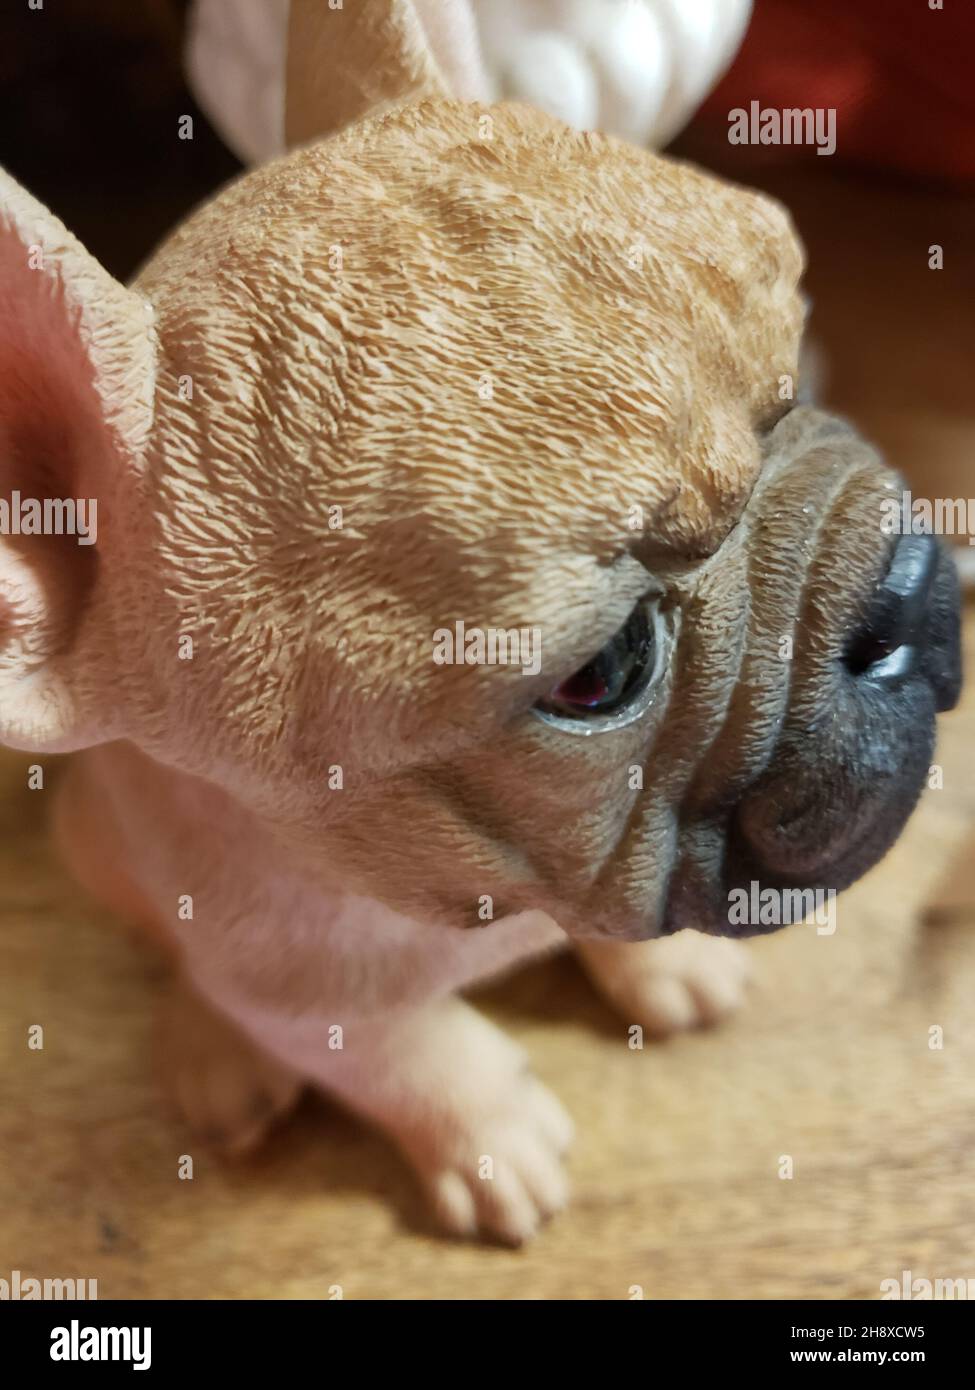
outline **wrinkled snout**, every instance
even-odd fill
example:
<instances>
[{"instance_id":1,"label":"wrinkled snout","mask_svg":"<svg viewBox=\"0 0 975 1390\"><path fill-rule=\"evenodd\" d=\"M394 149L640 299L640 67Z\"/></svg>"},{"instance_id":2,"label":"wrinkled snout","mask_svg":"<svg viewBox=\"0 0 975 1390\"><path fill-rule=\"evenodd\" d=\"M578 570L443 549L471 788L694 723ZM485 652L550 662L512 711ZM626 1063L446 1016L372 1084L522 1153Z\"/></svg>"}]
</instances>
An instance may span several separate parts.
<instances>
[{"instance_id":1,"label":"wrinkled snout","mask_svg":"<svg viewBox=\"0 0 975 1390\"><path fill-rule=\"evenodd\" d=\"M728 857L729 880L742 886L758 880L765 886L842 890L880 858L899 835L928 779L934 744L936 714L954 707L961 687L959 592L954 563L947 548L932 535L896 537L885 574L865 595L860 615L842 641L842 649L831 670L811 662L804 679L819 681L818 690L796 690L795 704L810 714L788 719L769 768L742 800L733 818Z\"/></svg>"},{"instance_id":2,"label":"wrinkled snout","mask_svg":"<svg viewBox=\"0 0 975 1390\"><path fill-rule=\"evenodd\" d=\"M664 931L700 924L714 933L740 935L776 929L796 920L784 898L840 892L877 862L899 836L929 778L936 786L933 758L936 716L956 705L961 684L959 585L951 550L931 534L914 534L898 515L904 484L845 423L815 409L800 409L784 418L769 437L767 467L744 518L749 600L737 679L720 734L708 755L703 795L685 809L677 866L671 877ZM756 919L756 903L769 909Z\"/></svg>"}]
</instances>

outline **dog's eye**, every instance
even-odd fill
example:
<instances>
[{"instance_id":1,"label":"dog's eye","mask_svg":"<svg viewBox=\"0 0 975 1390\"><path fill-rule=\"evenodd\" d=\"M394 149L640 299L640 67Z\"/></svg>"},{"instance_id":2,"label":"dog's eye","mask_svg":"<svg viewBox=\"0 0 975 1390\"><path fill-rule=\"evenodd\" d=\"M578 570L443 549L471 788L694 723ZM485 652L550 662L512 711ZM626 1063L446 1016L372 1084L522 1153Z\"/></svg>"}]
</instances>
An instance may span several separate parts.
<instances>
[{"instance_id":1,"label":"dog's eye","mask_svg":"<svg viewBox=\"0 0 975 1390\"><path fill-rule=\"evenodd\" d=\"M626 622L590 661L558 685L534 706L534 714L545 722L568 731L587 734L620 727L638 718L649 706L666 664L670 632L657 606L642 601L633 610Z\"/></svg>"}]
</instances>

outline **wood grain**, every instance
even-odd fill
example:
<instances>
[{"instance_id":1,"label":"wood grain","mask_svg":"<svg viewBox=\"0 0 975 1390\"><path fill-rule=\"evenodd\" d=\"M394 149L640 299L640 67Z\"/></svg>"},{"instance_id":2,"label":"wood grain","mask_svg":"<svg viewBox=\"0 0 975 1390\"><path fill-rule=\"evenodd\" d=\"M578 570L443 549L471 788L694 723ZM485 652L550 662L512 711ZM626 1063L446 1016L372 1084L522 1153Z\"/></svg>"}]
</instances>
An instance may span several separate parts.
<instances>
[{"instance_id":1,"label":"wood grain","mask_svg":"<svg viewBox=\"0 0 975 1390\"><path fill-rule=\"evenodd\" d=\"M441 1242L427 1227L411 1178L387 1144L323 1101L309 1100L258 1157L235 1166L212 1160L162 1106L152 1077L151 1030L161 971L141 944L129 940L75 889L50 855L43 830L48 791L26 790L28 759L8 753L0 761L0 903L2 1056L0 1060L0 1276L14 1267L36 1276L98 1278L100 1297L326 1297L339 1284L347 1298L625 1298L634 1284L649 1298L878 1297L880 1281L907 1268L927 1277L974 1277L971 1202L975 1170L975 1016L975 878L943 877L952 857L972 848L975 691L945 724L938 756L945 769L945 789L928 793L907 834L885 863L838 901L835 936L802 926L754 944L762 976L747 1010L723 1029L631 1051L624 1023L609 1014L568 956L530 969L480 995L482 1006L528 1046L540 1073L565 1099L579 1127L572 1208L522 1252ZM44 1050L27 1049L28 1027L43 1024ZM195 1159L192 1181L177 1178L181 1154ZM943 901L930 926L921 921L924 903ZM794 1178L778 1177L781 1156L794 1160ZM929 1048L929 1029L944 1029L943 1049ZM974 612L968 618L968 646L975 642Z\"/></svg>"}]
</instances>

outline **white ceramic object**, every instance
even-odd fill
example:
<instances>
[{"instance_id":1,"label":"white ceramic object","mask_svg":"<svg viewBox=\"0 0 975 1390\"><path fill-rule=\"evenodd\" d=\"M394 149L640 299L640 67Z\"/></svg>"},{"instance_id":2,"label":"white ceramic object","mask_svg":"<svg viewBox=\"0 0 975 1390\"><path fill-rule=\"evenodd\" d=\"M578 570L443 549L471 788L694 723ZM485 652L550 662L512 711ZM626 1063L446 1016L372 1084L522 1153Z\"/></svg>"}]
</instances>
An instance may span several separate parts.
<instances>
[{"instance_id":1,"label":"white ceramic object","mask_svg":"<svg viewBox=\"0 0 975 1390\"><path fill-rule=\"evenodd\" d=\"M679 132L729 65L743 37L751 12L751 0L471 0L493 98L528 100L579 128L600 128L653 148L663 146ZM289 0L197 0L191 19L187 55L188 80L200 105L230 148L247 163L262 162L282 152L285 43Z\"/></svg>"}]
</instances>

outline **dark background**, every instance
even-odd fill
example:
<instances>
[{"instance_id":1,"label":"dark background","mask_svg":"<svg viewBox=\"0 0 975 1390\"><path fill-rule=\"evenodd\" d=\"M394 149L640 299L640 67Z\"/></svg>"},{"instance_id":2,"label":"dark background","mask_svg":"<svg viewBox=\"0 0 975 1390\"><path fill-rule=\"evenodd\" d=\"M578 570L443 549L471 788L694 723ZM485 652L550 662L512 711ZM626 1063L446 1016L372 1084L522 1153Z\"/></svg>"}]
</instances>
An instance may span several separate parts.
<instances>
[{"instance_id":1,"label":"dark background","mask_svg":"<svg viewBox=\"0 0 975 1390\"><path fill-rule=\"evenodd\" d=\"M125 280L183 214L242 167L213 132L187 90L180 67L187 0L45 0L44 10L29 10L26 0L7 0L0 16L0 163L33 194L50 207L115 276ZM194 139L178 139L179 118L187 113L194 117Z\"/></svg>"}]
</instances>

